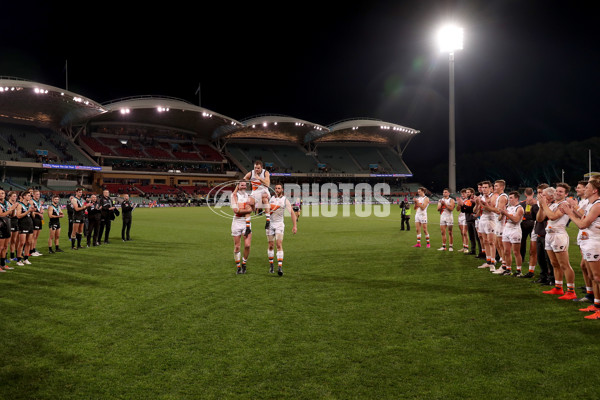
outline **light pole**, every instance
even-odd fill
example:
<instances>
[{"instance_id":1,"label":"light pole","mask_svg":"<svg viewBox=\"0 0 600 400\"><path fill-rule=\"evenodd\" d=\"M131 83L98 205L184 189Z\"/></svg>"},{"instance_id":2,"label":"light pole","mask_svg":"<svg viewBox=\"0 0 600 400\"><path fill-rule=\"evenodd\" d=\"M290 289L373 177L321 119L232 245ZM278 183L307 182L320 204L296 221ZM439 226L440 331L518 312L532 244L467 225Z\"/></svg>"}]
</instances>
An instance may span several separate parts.
<instances>
[{"instance_id":1,"label":"light pole","mask_svg":"<svg viewBox=\"0 0 600 400\"><path fill-rule=\"evenodd\" d=\"M455 147L455 114L454 71L454 51L463 49L463 29L456 26L449 25L442 27L438 33L438 42L440 51L449 54L449 189L451 193L456 193L456 170Z\"/></svg>"}]
</instances>

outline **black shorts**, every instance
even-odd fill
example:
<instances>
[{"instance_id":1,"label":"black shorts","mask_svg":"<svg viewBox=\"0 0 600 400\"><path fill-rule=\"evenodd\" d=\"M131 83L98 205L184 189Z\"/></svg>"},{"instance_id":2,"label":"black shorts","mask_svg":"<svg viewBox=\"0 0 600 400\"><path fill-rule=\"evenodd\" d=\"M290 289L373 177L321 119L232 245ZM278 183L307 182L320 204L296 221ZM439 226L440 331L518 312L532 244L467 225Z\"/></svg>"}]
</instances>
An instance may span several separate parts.
<instances>
[{"instance_id":1,"label":"black shorts","mask_svg":"<svg viewBox=\"0 0 600 400\"><path fill-rule=\"evenodd\" d=\"M28 234L32 233L34 229L33 226L34 226L32 218L29 216L27 216L20 219L19 220L18 226L18 230L20 234Z\"/></svg>"},{"instance_id":2,"label":"black shorts","mask_svg":"<svg viewBox=\"0 0 600 400\"><path fill-rule=\"evenodd\" d=\"M50 230L56 230L61 228L60 224L60 220L58 218L54 221L53 219L50 220L49 227Z\"/></svg>"},{"instance_id":3,"label":"black shorts","mask_svg":"<svg viewBox=\"0 0 600 400\"><path fill-rule=\"evenodd\" d=\"M36 230L41 230L43 225L42 219L40 218L33 218L33 229Z\"/></svg>"},{"instance_id":4,"label":"black shorts","mask_svg":"<svg viewBox=\"0 0 600 400\"><path fill-rule=\"evenodd\" d=\"M18 232L18 218L14 217L15 218L10 218L10 231L13 232Z\"/></svg>"},{"instance_id":5,"label":"black shorts","mask_svg":"<svg viewBox=\"0 0 600 400\"><path fill-rule=\"evenodd\" d=\"M0 219L0 239L7 239L11 237L10 222L10 218L2 217Z\"/></svg>"},{"instance_id":6,"label":"black shorts","mask_svg":"<svg viewBox=\"0 0 600 400\"><path fill-rule=\"evenodd\" d=\"M294 205L293 210L294 212L298 212L300 210L299 207L295 206Z\"/></svg>"},{"instance_id":7,"label":"black shorts","mask_svg":"<svg viewBox=\"0 0 600 400\"><path fill-rule=\"evenodd\" d=\"M79 224L80 223L84 223L84 218L85 216L83 212L79 213L75 213L73 217L73 223Z\"/></svg>"}]
</instances>

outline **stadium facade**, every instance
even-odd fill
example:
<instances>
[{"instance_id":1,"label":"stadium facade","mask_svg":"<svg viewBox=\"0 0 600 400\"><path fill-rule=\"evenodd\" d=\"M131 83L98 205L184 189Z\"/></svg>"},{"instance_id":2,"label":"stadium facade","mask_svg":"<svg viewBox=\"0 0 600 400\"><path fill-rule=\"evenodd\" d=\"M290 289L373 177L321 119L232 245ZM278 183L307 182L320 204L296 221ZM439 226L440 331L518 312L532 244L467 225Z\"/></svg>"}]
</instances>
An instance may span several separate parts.
<instances>
[{"instance_id":1,"label":"stadium facade","mask_svg":"<svg viewBox=\"0 0 600 400\"><path fill-rule=\"evenodd\" d=\"M413 175L401 156L418 130L376 119L360 118L341 121L327 126L284 115L263 115L250 117L240 121L177 98L162 96L139 96L120 99L102 104L78 94L48 85L12 77L0 77L0 162L3 167L1 185L4 190L38 187L44 192L69 192L79 185L95 192L107 187L114 194L126 192L141 197L202 196L213 186L241 177L252 168L254 160L260 159L277 180L293 182L346 181L389 181L402 191L402 184Z\"/></svg>"}]
</instances>

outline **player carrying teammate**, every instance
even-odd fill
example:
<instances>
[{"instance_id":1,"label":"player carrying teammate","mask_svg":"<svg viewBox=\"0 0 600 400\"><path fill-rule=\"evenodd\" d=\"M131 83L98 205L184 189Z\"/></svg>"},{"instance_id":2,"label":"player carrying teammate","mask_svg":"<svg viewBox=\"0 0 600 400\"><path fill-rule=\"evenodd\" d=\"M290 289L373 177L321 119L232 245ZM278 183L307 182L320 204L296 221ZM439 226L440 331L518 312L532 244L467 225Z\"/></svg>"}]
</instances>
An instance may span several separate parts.
<instances>
[{"instance_id":1,"label":"player carrying teammate","mask_svg":"<svg viewBox=\"0 0 600 400\"><path fill-rule=\"evenodd\" d=\"M270 267L269 272L274 274L274 258L275 254L274 249L276 243L277 251L278 275L282 277L283 273L282 267L284 254L282 244L285 228L284 221L284 214L287 210L291 216L293 224L292 233L296 234L297 230L297 218L296 214L293 210L291 204L284 194L282 184L278 183L274 186L275 195L270 198L271 224L266 229L266 233L268 240L268 256Z\"/></svg>"},{"instance_id":2,"label":"player carrying teammate","mask_svg":"<svg viewBox=\"0 0 600 400\"><path fill-rule=\"evenodd\" d=\"M232 222L231 230L234 243L234 259L236 263L237 274L242 274L246 273L246 264L249 256L252 236L249 216L252 212L254 208L254 198L247 193L247 183L244 181L240 181L232 193L231 204L234 214ZM244 235L244 254L242 259L241 255L241 239Z\"/></svg>"}]
</instances>

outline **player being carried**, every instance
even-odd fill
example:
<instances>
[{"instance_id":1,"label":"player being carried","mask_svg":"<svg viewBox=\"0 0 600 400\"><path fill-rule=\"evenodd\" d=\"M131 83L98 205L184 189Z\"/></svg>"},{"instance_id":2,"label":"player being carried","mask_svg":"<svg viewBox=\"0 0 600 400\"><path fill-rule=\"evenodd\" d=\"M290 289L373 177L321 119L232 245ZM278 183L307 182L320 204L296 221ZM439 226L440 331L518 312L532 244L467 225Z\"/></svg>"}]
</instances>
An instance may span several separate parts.
<instances>
[{"instance_id":1,"label":"player being carried","mask_svg":"<svg viewBox=\"0 0 600 400\"><path fill-rule=\"evenodd\" d=\"M250 182L252 187L251 195L254 199L255 203L255 209L263 211L266 217L265 229L269 229L270 219L270 212L269 203L270 195L269 191L270 185L270 173L264 169L262 160L256 160L254 163L254 169L246 174L243 179ZM246 219L250 220L250 215L248 215Z\"/></svg>"},{"instance_id":2,"label":"player being carried","mask_svg":"<svg viewBox=\"0 0 600 400\"><path fill-rule=\"evenodd\" d=\"M284 221L284 214L286 211L290 213L293 224L292 233L296 235L297 229L297 218L296 214L293 210L290 202L284 194L283 188L282 184L278 183L274 186L275 194L270 199L270 209L272 213L272 219L270 225L266 230L266 234L268 239L268 256L270 267L269 272L274 274L274 249L276 243L277 251L278 275L282 277L283 273L282 267L284 254L282 244L285 228Z\"/></svg>"}]
</instances>

